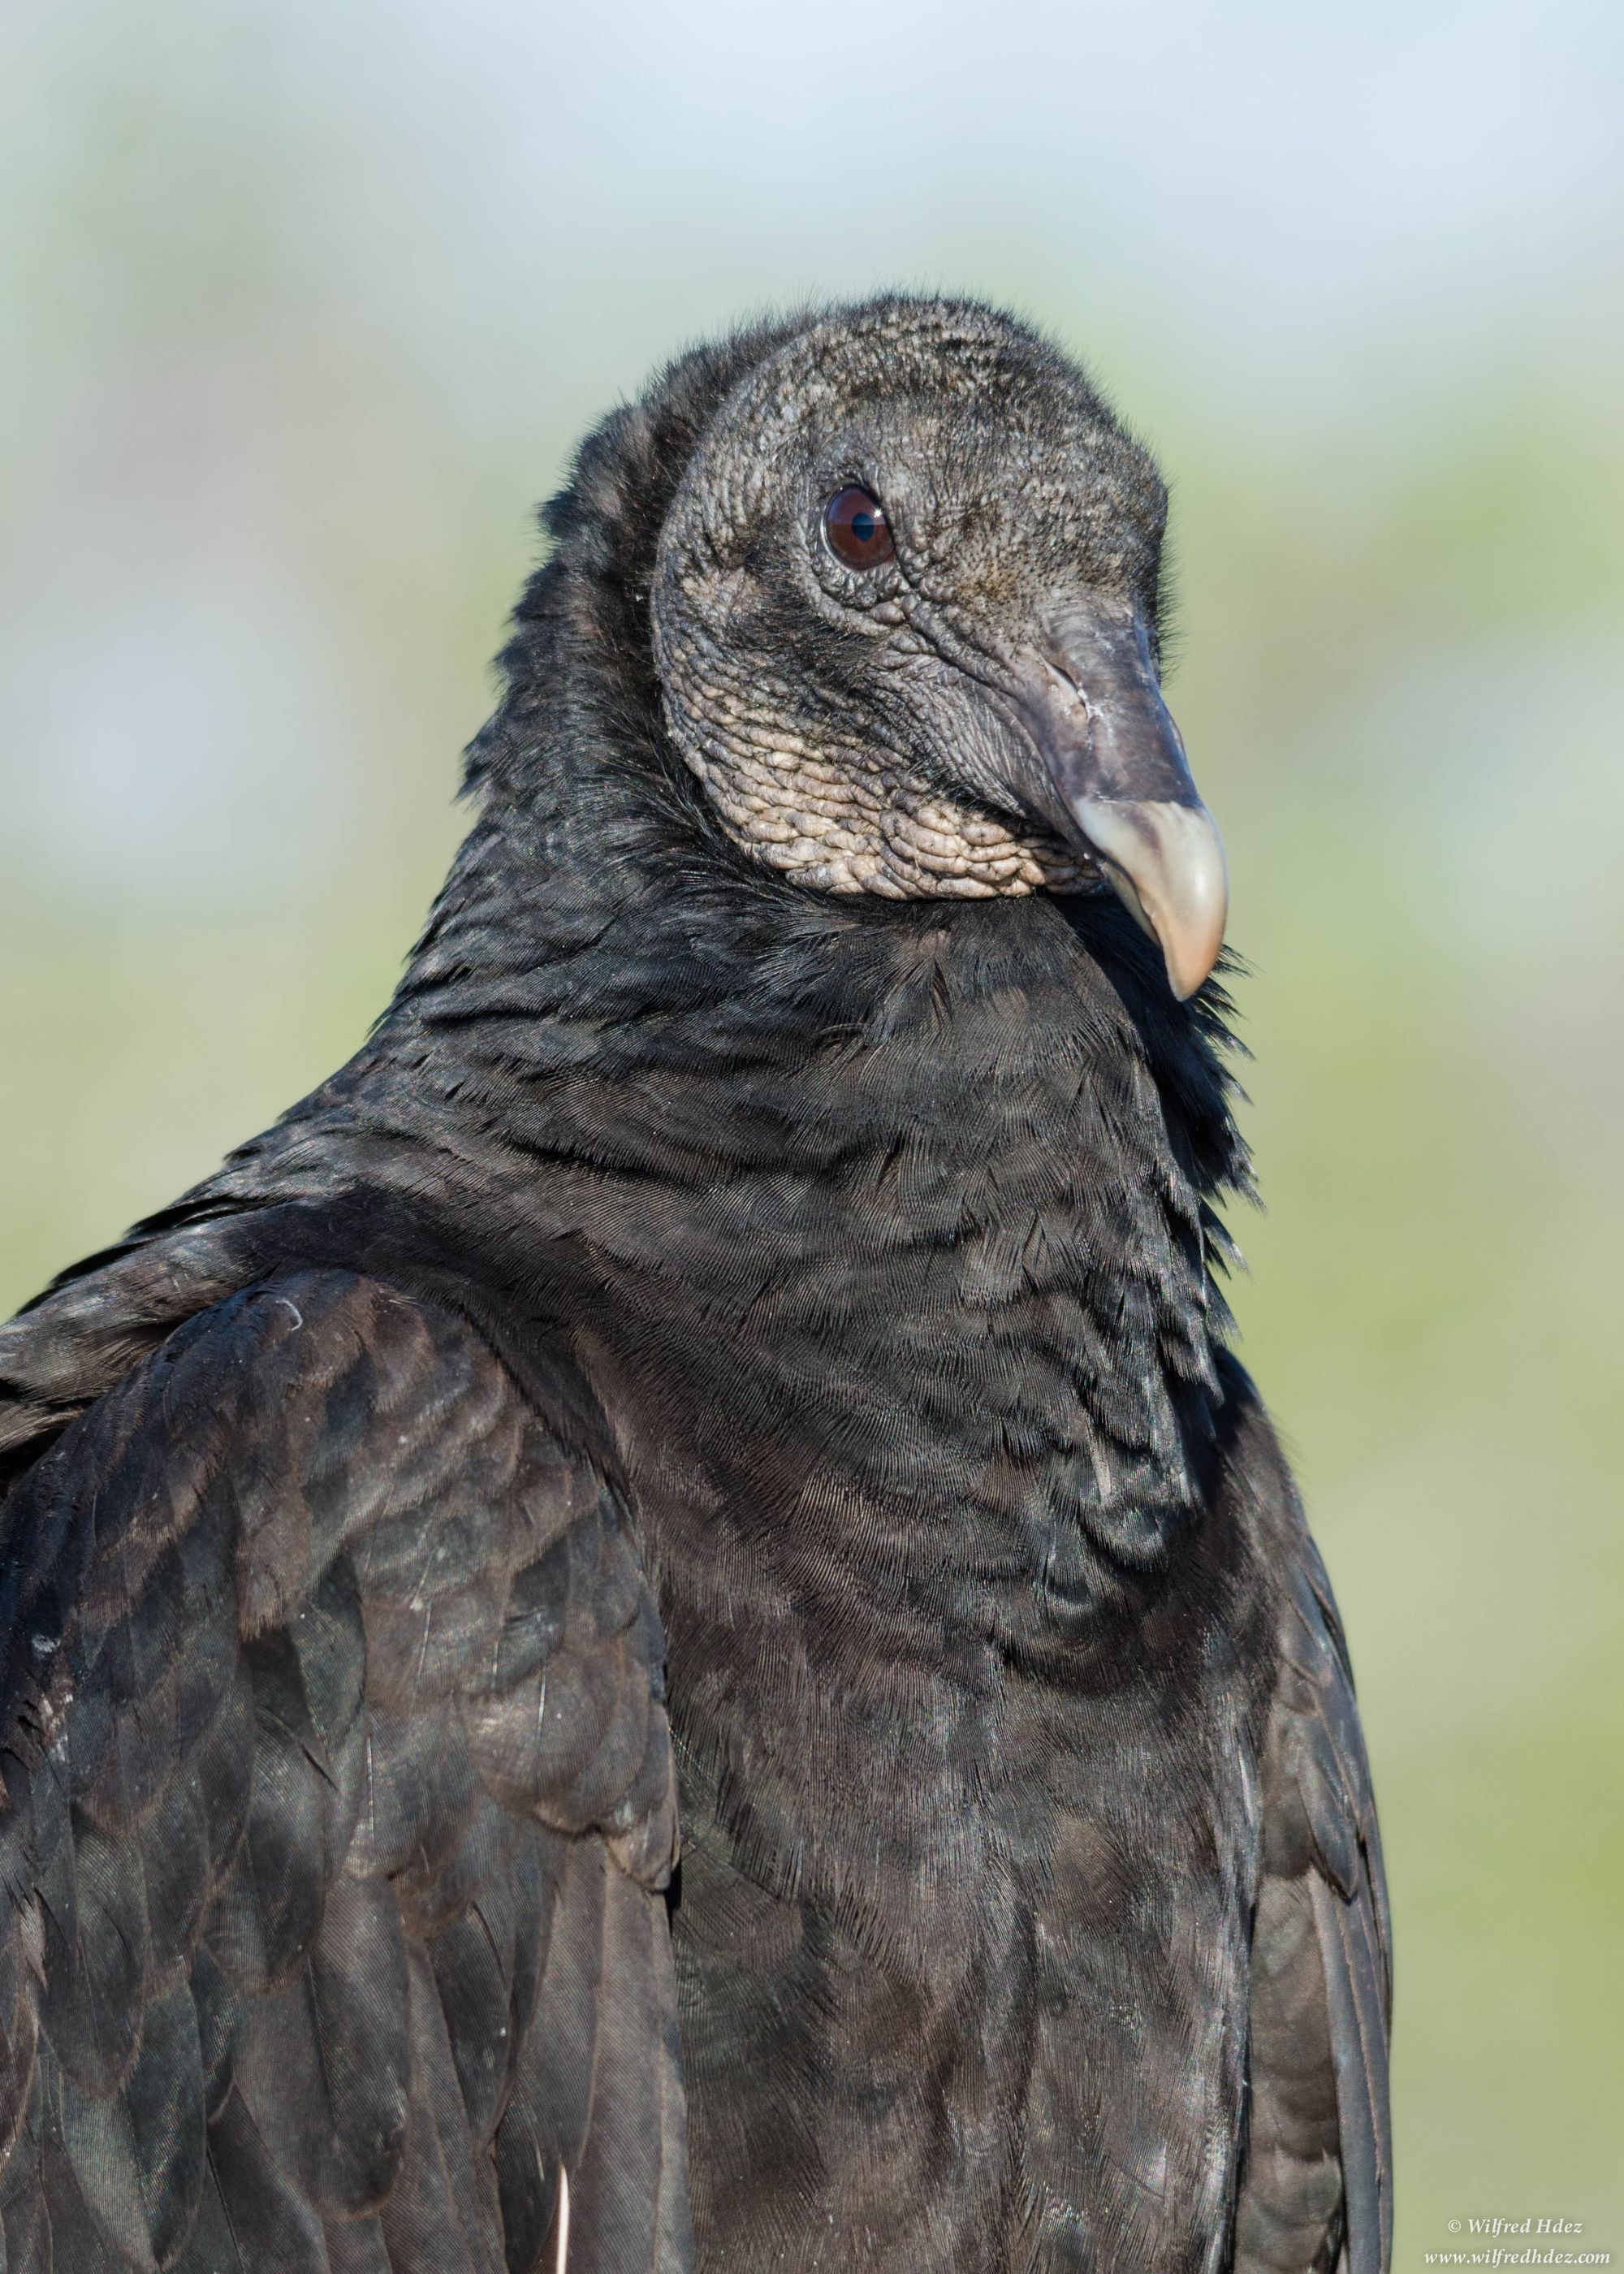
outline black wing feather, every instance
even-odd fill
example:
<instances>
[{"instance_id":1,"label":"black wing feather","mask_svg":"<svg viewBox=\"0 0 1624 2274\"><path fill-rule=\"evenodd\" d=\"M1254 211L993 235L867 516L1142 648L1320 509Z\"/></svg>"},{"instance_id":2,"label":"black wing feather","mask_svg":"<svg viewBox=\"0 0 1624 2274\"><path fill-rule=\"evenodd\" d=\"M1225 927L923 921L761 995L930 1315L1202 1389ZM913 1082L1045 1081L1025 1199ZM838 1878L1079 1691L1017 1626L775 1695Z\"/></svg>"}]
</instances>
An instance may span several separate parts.
<instances>
[{"instance_id":1,"label":"black wing feather","mask_svg":"<svg viewBox=\"0 0 1624 2274\"><path fill-rule=\"evenodd\" d=\"M1249 2145L1237 2213L1237 2274L1386 2273L1392 2250L1392 2163L1387 2063L1391 2007L1390 1931L1379 1830L1346 1649L1329 1585L1276 1449L1259 1414L1250 1463L1264 1548L1282 1584L1278 1671L1264 1759L1263 1863L1253 1938Z\"/></svg>"},{"instance_id":2,"label":"black wing feather","mask_svg":"<svg viewBox=\"0 0 1624 2274\"><path fill-rule=\"evenodd\" d=\"M679 2274L692 2263L665 1883L674 1854L675 1807L658 1626L633 1546L604 1481L563 1448L474 1332L453 1314L344 1272L283 1273L182 1327L55 1441L4 1502L0 1598L0 2218L4 2267L245 2274L530 2274L556 2253L568 2173L570 2266Z\"/></svg>"}]
</instances>

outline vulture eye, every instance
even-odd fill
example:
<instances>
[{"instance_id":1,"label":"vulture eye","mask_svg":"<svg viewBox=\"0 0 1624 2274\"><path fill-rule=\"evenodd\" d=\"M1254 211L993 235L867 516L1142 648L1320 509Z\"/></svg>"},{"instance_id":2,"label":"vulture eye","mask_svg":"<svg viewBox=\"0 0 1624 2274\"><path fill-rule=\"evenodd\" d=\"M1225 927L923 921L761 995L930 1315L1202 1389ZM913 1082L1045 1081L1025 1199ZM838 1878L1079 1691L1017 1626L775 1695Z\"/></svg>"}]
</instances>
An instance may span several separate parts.
<instances>
[{"instance_id":1,"label":"vulture eye","mask_svg":"<svg viewBox=\"0 0 1624 2274\"><path fill-rule=\"evenodd\" d=\"M825 505L823 518L824 535L831 551L843 564L853 569L865 570L878 567L893 559L895 549L883 507L869 491L853 485L839 491Z\"/></svg>"}]
</instances>

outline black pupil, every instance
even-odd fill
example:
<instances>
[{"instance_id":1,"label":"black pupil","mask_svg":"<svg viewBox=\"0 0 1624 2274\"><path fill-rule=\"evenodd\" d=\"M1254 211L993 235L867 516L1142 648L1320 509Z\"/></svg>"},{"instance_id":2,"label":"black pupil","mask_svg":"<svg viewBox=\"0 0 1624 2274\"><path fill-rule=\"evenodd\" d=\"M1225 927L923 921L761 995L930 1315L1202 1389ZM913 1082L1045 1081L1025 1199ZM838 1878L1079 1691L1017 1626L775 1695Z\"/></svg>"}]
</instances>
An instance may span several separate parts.
<instances>
[{"instance_id":1,"label":"black pupil","mask_svg":"<svg viewBox=\"0 0 1624 2274\"><path fill-rule=\"evenodd\" d=\"M849 526L853 535L859 544L867 546L873 537L877 523L873 512L865 508L861 508L852 516Z\"/></svg>"}]
</instances>

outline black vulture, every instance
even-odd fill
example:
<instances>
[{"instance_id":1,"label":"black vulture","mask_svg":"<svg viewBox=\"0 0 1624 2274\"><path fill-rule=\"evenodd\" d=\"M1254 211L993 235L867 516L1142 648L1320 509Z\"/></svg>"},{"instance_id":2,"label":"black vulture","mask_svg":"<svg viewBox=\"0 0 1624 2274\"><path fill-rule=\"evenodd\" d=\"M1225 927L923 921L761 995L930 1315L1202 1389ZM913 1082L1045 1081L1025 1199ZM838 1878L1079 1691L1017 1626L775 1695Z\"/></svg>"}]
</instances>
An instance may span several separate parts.
<instances>
[{"instance_id":1,"label":"black vulture","mask_svg":"<svg viewBox=\"0 0 1624 2274\"><path fill-rule=\"evenodd\" d=\"M203 1185L59 1280L0 1336L4 1812L0 1813L0 2218L6 2273L383 2274L887 2269L890 2274L1384 2268L1389 2256L1388 1931L1371 1791L1338 1615L1267 1417L1229 1344L1218 1201L1246 1179L1223 1067L1223 856L1159 691L1163 483L1082 373L1027 328L974 303L889 297L762 325L681 357L584 441L503 655L504 697L469 756L477 817L391 1005L357 1057Z\"/></svg>"}]
</instances>

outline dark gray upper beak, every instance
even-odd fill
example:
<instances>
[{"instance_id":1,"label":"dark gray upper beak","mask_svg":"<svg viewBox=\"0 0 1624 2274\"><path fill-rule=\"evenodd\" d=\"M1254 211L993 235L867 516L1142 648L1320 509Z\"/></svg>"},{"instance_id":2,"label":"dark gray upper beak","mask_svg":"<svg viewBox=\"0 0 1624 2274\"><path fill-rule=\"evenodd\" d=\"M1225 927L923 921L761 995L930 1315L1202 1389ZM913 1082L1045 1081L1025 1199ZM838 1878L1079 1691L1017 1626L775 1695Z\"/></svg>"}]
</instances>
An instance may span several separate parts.
<instances>
[{"instance_id":1,"label":"dark gray upper beak","mask_svg":"<svg viewBox=\"0 0 1624 2274\"><path fill-rule=\"evenodd\" d=\"M1065 611L1054 619L1046 647L1023 674L1022 712L1042 758L1047 779L1041 801L1051 822L1094 858L1139 921L1161 945L1170 987L1181 1000L1193 994L1211 971L1222 945L1228 904L1227 869L1222 840L1193 784L1176 727L1162 700L1144 625L1130 608L1103 605Z\"/></svg>"}]
</instances>

